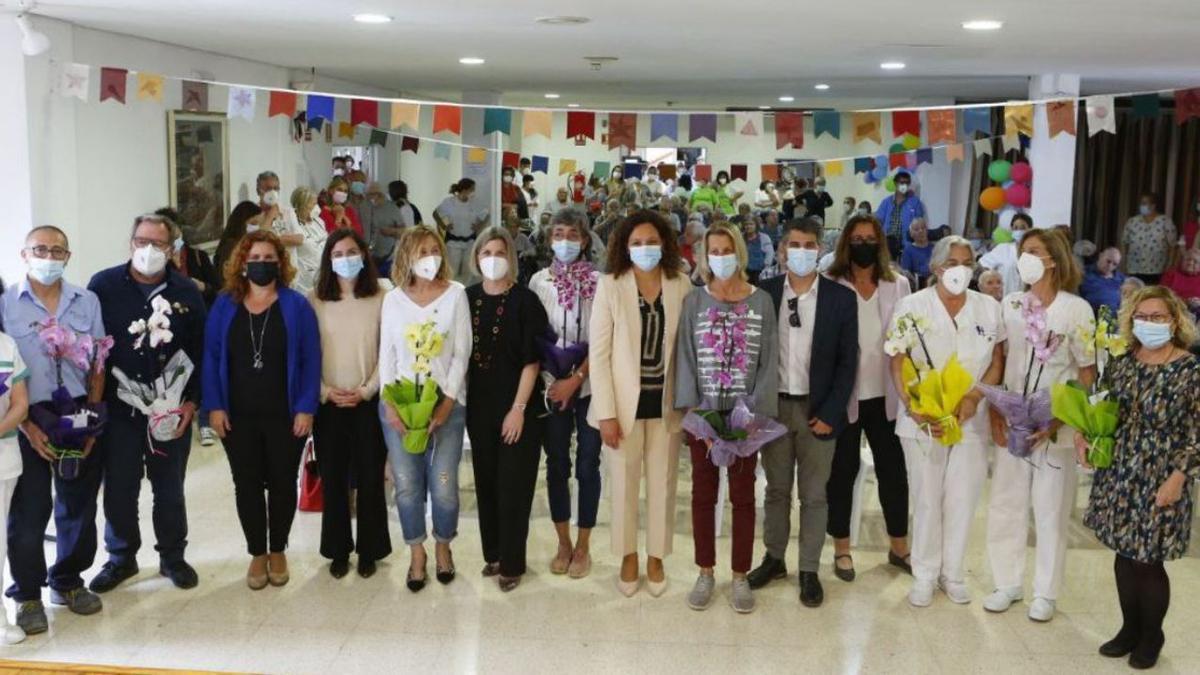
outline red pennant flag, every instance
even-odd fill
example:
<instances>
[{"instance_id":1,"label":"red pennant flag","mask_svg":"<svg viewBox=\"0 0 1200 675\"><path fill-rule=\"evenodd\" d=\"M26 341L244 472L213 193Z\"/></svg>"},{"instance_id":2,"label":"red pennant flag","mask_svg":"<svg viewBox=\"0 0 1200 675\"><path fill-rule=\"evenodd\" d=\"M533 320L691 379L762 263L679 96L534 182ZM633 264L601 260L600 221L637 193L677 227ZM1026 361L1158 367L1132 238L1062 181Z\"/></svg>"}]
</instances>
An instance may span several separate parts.
<instances>
[{"instance_id":1,"label":"red pennant flag","mask_svg":"<svg viewBox=\"0 0 1200 675\"><path fill-rule=\"evenodd\" d=\"M637 127L637 113L609 113L608 118L609 125L608 140L609 149L623 147L633 151L636 145Z\"/></svg>"},{"instance_id":2,"label":"red pennant flag","mask_svg":"<svg viewBox=\"0 0 1200 675\"><path fill-rule=\"evenodd\" d=\"M698 180L702 180L710 183L712 179L712 165L708 164L698 164L693 167L693 175Z\"/></svg>"},{"instance_id":3,"label":"red pennant flag","mask_svg":"<svg viewBox=\"0 0 1200 675\"><path fill-rule=\"evenodd\" d=\"M592 139L595 139L595 113L587 111L568 111L567 116L566 137L571 138L582 136Z\"/></svg>"},{"instance_id":4,"label":"red pennant flag","mask_svg":"<svg viewBox=\"0 0 1200 675\"><path fill-rule=\"evenodd\" d=\"M126 104L126 99L127 79L128 71L124 69L105 67L101 67L100 96L101 102L112 98L122 104Z\"/></svg>"},{"instance_id":5,"label":"red pennant flag","mask_svg":"<svg viewBox=\"0 0 1200 675\"><path fill-rule=\"evenodd\" d=\"M297 94L294 92L270 91L269 102L268 117L280 115L290 118L294 117L297 105Z\"/></svg>"},{"instance_id":6,"label":"red pennant flag","mask_svg":"<svg viewBox=\"0 0 1200 675\"><path fill-rule=\"evenodd\" d=\"M461 110L458 106L446 105L436 105L434 107L432 132L436 134L441 131L449 131L454 134L461 135Z\"/></svg>"},{"instance_id":7,"label":"red pennant flag","mask_svg":"<svg viewBox=\"0 0 1200 675\"><path fill-rule=\"evenodd\" d=\"M921 135L920 130L920 115L919 111L894 111L892 114L892 135L897 138L907 134L919 137Z\"/></svg>"},{"instance_id":8,"label":"red pennant flag","mask_svg":"<svg viewBox=\"0 0 1200 675\"><path fill-rule=\"evenodd\" d=\"M362 124L374 127L378 126L378 115L379 105L377 100L353 99L351 100L350 123L355 126Z\"/></svg>"},{"instance_id":9,"label":"red pennant flag","mask_svg":"<svg viewBox=\"0 0 1200 675\"><path fill-rule=\"evenodd\" d=\"M520 155L518 152L508 151L504 151L502 157L502 167L508 167L517 168L519 165Z\"/></svg>"},{"instance_id":10,"label":"red pennant flag","mask_svg":"<svg viewBox=\"0 0 1200 675\"><path fill-rule=\"evenodd\" d=\"M760 168L760 174L763 181L777 181L779 176L779 167L775 164L763 164Z\"/></svg>"},{"instance_id":11,"label":"red pennant flag","mask_svg":"<svg viewBox=\"0 0 1200 675\"><path fill-rule=\"evenodd\" d=\"M1179 90L1175 91L1174 95L1175 101L1175 119L1177 124L1182 126L1188 119L1200 117L1200 88L1191 88L1193 89Z\"/></svg>"},{"instance_id":12,"label":"red pennant flag","mask_svg":"<svg viewBox=\"0 0 1200 675\"><path fill-rule=\"evenodd\" d=\"M889 153L889 169L904 168L906 165L905 153L901 152L902 153Z\"/></svg>"},{"instance_id":13,"label":"red pennant flag","mask_svg":"<svg viewBox=\"0 0 1200 675\"><path fill-rule=\"evenodd\" d=\"M803 120L803 112L776 112L775 117L775 133L777 150L789 144L795 149L802 149L804 143Z\"/></svg>"},{"instance_id":14,"label":"red pennant flag","mask_svg":"<svg viewBox=\"0 0 1200 675\"><path fill-rule=\"evenodd\" d=\"M730 168L730 180L747 180L748 175L747 170L747 164L732 164Z\"/></svg>"},{"instance_id":15,"label":"red pennant flag","mask_svg":"<svg viewBox=\"0 0 1200 675\"><path fill-rule=\"evenodd\" d=\"M401 143L401 152L410 151L417 155L419 149L419 138L407 136L403 136Z\"/></svg>"}]
</instances>

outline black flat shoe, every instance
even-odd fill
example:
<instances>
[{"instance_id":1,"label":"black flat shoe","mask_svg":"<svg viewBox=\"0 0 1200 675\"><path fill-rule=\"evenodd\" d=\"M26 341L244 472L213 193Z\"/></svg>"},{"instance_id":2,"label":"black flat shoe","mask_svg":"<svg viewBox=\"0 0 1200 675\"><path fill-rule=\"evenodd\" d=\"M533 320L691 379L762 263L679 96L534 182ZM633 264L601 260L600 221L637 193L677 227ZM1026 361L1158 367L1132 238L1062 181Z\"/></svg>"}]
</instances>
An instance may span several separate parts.
<instances>
[{"instance_id":1,"label":"black flat shoe","mask_svg":"<svg viewBox=\"0 0 1200 675\"><path fill-rule=\"evenodd\" d=\"M840 554L834 556L834 564L833 569L836 577L846 582L853 582L856 577L856 572L853 566L853 560L851 554ZM852 567L846 568L839 567L836 562L841 559L849 559Z\"/></svg>"},{"instance_id":2,"label":"black flat shoe","mask_svg":"<svg viewBox=\"0 0 1200 675\"><path fill-rule=\"evenodd\" d=\"M499 575L500 571L499 563L486 563L480 574L484 577L491 577Z\"/></svg>"},{"instance_id":3,"label":"black flat shoe","mask_svg":"<svg viewBox=\"0 0 1200 675\"><path fill-rule=\"evenodd\" d=\"M164 563L160 564L160 575L168 578L177 588L184 589L190 589L196 587L199 581L198 575L193 567L184 560L177 560L170 563ZM137 568L133 567L136 573Z\"/></svg>"},{"instance_id":4,"label":"black flat shoe","mask_svg":"<svg viewBox=\"0 0 1200 675\"><path fill-rule=\"evenodd\" d=\"M1164 635L1160 631L1156 637L1145 636L1132 651L1129 657L1128 663L1131 668L1141 670L1153 668L1156 664L1165 641Z\"/></svg>"},{"instance_id":5,"label":"black flat shoe","mask_svg":"<svg viewBox=\"0 0 1200 675\"><path fill-rule=\"evenodd\" d=\"M1122 658L1127 656L1133 652L1138 643L1138 636L1132 631L1127 631L1123 628L1115 637L1100 646L1098 651L1100 655L1111 658Z\"/></svg>"},{"instance_id":6,"label":"black flat shoe","mask_svg":"<svg viewBox=\"0 0 1200 675\"><path fill-rule=\"evenodd\" d=\"M499 587L502 592L510 592L519 586L521 581L521 576L513 577L509 577L499 576L498 581Z\"/></svg>"},{"instance_id":7,"label":"black flat shoe","mask_svg":"<svg viewBox=\"0 0 1200 675\"><path fill-rule=\"evenodd\" d=\"M761 564L747 575L747 580L751 589L756 590L765 586L773 580L786 578L787 574L786 566L784 562L766 554Z\"/></svg>"},{"instance_id":8,"label":"black flat shoe","mask_svg":"<svg viewBox=\"0 0 1200 675\"><path fill-rule=\"evenodd\" d=\"M453 558L451 554L448 566L444 568L440 566L436 566L436 577L439 583L443 585L447 585L456 579L456 570L453 562Z\"/></svg>"},{"instance_id":9,"label":"black flat shoe","mask_svg":"<svg viewBox=\"0 0 1200 675\"><path fill-rule=\"evenodd\" d=\"M411 566L406 576L406 585L409 590L414 593L421 591L425 586L427 582L427 577L423 571L422 578L418 579L415 577Z\"/></svg>"},{"instance_id":10,"label":"black flat shoe","mask_svg":"<svg viewBox=\"0 0 1200 675\"><path fill-rule=\"evenodd\" d=\"M814 608L819 607L823 602L823 589L820 583L817 572L799 572L799 578L800 592L799 594L802 604L807 607Z\"/></svg>"},{"instance_id":11,"label":"black flat shoe","mask_svg":"<svg viewBox=\"0 0 1200 675\"><path fill-rule=\"evenodd\" d=\"M377 570L377 565L375 561L360 558L358 562L357 571L360 577L365 578L369 578L375 574Z\"/></svg>"},{"instance_id":12,"label":"black flat shoe","mask_svg":"<svg viewBox=\"0 0 1200 675\"><path fill-rule=\"evenodd\" d=\"M105 563L99 573L94 577L89 585L90 590L95 593L104 593L112 590L126 580L138 574L139 569L136 563L117 564L110 561Z\"/></svg>"},{"instance_id":13,"label":"black flat shoe","mask_svg":"<svg viewBox=\"0 0 1200 675\"><path fill-rule=\"evenodd\" d=\"M913 573L910 561L911 557L911 553L902 557L895 554L893 551L889 550L888 555L888 563L902 570L906 573L910 575Z\"/></svg>"},{"instance_id":14,"label":"black flat shoe","mask_svg":"<svg viewBox=\"0 0 1200 675\"><path fill-rule=\"evenodd\" d=\"M349 571L349 561L346 559L339 559L333 561L330 565L329 572L332 577L336 579L340 579L346 576Z\"/></svg>"}]
</instances>

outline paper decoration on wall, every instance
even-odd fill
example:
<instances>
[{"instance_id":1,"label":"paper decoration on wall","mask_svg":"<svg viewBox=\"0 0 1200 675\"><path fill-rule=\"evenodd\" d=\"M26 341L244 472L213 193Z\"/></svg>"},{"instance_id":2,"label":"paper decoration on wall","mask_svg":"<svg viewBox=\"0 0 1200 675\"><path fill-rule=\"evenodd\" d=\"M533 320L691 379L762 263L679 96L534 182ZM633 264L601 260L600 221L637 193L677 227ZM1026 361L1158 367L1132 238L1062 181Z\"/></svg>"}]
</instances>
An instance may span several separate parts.
<instances>
[{"instance_id":1,"label":"paper decoration on wall","mask_svg":"<svg viewBox=\"0 0 1200 675\"><path fill-rule=\"evenodd\" d=\"M943 110L929 110L926 114L926 123L928 134L928 142L932 145L944 143L954 143L957 139L957 127L956 110L951 109Z\"/></svg>"},{"instance_id":2,"label":"paper decoration on wall","mask_svg":"<svg viewBox=\"0 0 1200 675\"><path fill-rule=\"evenodd\" d=\"M572 173L576 170L576 161L573 159L560 159L558 166L558 175L564 175Z\"/></svg>"},{"instance_id":3,"label":"paper decoration on wall","mask_svg":"<svg viewBox=\"0 0 1200 675\"><path fill-rule=\"evenodd\" d=\"M972 139L976 133L981 133L985 135L991 135L991 112L990 108L985 107L963 108L963 129L967 139Z\"/></svg>"},{"instance_id":4,"label":"paper decoration on wall","mask_svg":"<svg viewBox=\"0 0 1200 675\"><path fill-rule=\"evenodd\" d=\"M504 151L502 154L501 166L504 167L516 169L519 165L520 161L520 153L512 151Z\"/></svg>"},{"instance_id":5,"label":"paper decoration on wall","mask_svg":"<svg viewBox=\"0 0 1200 675\"><path fill-rule=\"evenodd\" d=\"M965 149L963 144L957 143L946 146L946 158L948 162L959 161L963 161L965 158Z\"/></svg>"},{"instance_id":6,"label":"paper decoration on wall","mask_svg":"<svg viewBox=\"0 0 1200 675\"><path fill-rule=\"evenodd\" d=\"M703 114L691 114L689 117L689 141L694 141L705 138L713 142L717 141L717 115L705 113Z\"/></svg>"},{"instance_id":7,"label":"paper decoration on wall","mask_svg":"<svg viewBox=\"0 0 1200 675\"><path fill-rule=\"evenodd\" d=\"M338 130L338 138L342 138L353 139L355 136L355 127L351 123L344 121L340 121L337 126Z\"/></svg>"},{"instance_id":8,"label":"paper decoration on wall","mask_svg":"<svg viewBox=\"0 0 1200 675\"><path fill-rule=\"evenodd\" d=\"M1158 94L1154 93L1153 94L1137 95L1131 97L1132 109L1133 118L1155 118L1159 116L1161 111L1161 103Z\"/></svg>"},{"instance_id":9,"label":"paper decoration on wall","mask_svg":"<svg viewBox=\"0 0 1200 675\"><path fill-rule=\"evenodd\" d=\"M369 136L368 146L377 145L382 147L386 147L389 134L382 130L378 129L372 129Z\"/></svg>"},{"instance_id":10,"label":"paper decoration on wall","mask_svg":"<svg viewBox=\"0 0 1200 675\"><path fill-rule=\"evenodd\" d=\"M584 137L595 140L595 113L588 111L570 111L567 113L566 138Z\"/></svg>"},{"instance_id":11,"label":"paper decoration on wall","mask_svg":"<svg viewBox=\"0 0 1200 675\"><path fill-rule=\"evenodd\" d=\"M505 108L488 108L484 110L483 133L485 136L494 132L498 132L507 135L511 135L512 119L512 110Z\"/></svg>"},{"instance_id":12,"label":"paper decoration on wall","mask_svg":"<svg viewBox=\"0 0 1200 675\"><path fill-rule=\"evenodd\" d=\"M443 143L434 143L434 157L437 159L449 160L451 156L451 150L450 146Z\"/></svg>"},{"instance_id":13,"label":"paper decoration on wall","mask_svg":"<svg viewBox=\"0 0 1200 675\"><path fill-rule=\"evenodd\" d=\"M275 91L271 91L269 96L268 113L268 117L272 117L278 115L283 115L291 119L295 115L298 99L296 94L292 92Z\"/></svg>"},{"instance_id":14,"label":"paper decoration on wall","mask_svg":"<svg viewBox=\"0 0 1200 675\"><path fill-rule=\"evenodd\" d=\"M356 126L363 124L374 127L378 127L378 100L356 99L351 99L350 106L350 121L351 125Z\"/></svg>"},{"instance_id":15,"label":"paper decoration on wall","mask_svg":"<svg viewBox=\"0 0 1200 675\"><path fill-rule=\"evenodd\" d=\"M317 118L322 118L332 123L334 120L334 99L328 96L312 95L307 95L307 117L310 122Z\"/></svg>"},{"instance_id":16,"label":"paper decoration on wall","mask_svg":"<svg viewBox=\"0 0 1200 675\"><path fill-rule=\"evenodd\" d=\"M185 111L196 112L207 112L209 108L208 101L208 83L184 80L182 84L182 107ZM307 117L310 121L314 118L310 108ZM332 99L329 99L330 103L330 108L332 111ZM331 113L327 119L332 119Z\"/></svg>"},{"instance_id":17,"label":"paper decoration on wall","mask_svg":"<svg viewBox=\"0 0 1200 675\"><path fill-rule=\"evenodd\" d=\"M401 152L410 151L415 154L419 154L420 139L412 136L403 136L401 142Z\"/></svg>"},{"instance_id":18,"label":"paper decoration on wall","mask_svg":"<svg viewBox=\"0 0 1200 675\"><path fill-rule=\"evenodd\" d=\"M127 76L129 72L125 69L104 67L101 69L100 92L99 102L102 102L109 99L113 99L122 104L126 103Z\"/></svg>"},{"instance_id":19,"label":"paper decoration on wall","mask_svg":"<svg viewBox=\"0 0 1200 675\"><path fill-rule=\"evenodd\" d=\"M1020 135L1016 134L1007 134L1002 137L1002 147L1004 152L1007 153L1021 148Z\"/></svg>"},{"instance_id":20,"label":"paper decoration on wall","mask_svg":"<svg viewBox=\"0 0 1200 675\"><path fill-rule=\"evenodd\" d=\"M551 137L553 117L551 111L531 110L527 110L523 112L522 136L528 137L540 134L548 139Z\"/></svg>"},{"instance_id":21,"label":"paper decoration on wall","mask_svg":"<svg viewBox=\"0 0 1200 675\"><path fill-rule=\"evenodd\" d=\"M1114 96L1092 96L1085 99L1086 117L1089 137L1103 131L1114 135L1116 131L1114 101Z\"/></svg>"},{"instance_id":22,"label":"paper decoration on wall","mask_svg":"<svg viewBox=\"0 0 1200 675\"><path fill-rule=\"evenodd\" d=\"M782 148L789 144L795 149L802 149L804 144L803 113L797 112L777 112L775 116L776 149Z\"/></svg>"},{"instance_id":23,"label":"paper decoration on wall","mask_svg":"<svg viewBox=\"0 0 1200 675\"><path fill-rule=\"evenodd\" d=\"M932 148L921 148L916 151L915 156L917 165L926 164L933 165L933 152Z\"/></svg>"},{"instance_id":24,"label":"paper decoration on wall","mask_svg":"<svg viewBox=\"0 0 1200 675\"><path fill-rule=\"evenodd\" d=\"M487 153L484 148L472 147L467 150L466 159L468 163L475 164L481 164L487 161Z\"/></svg>"},{"instance_id":25,"label":"paper decoration on wall","mask_svg":"<svg viewBox=\"0 0 1200 675\"><path fill-rule=\"evenodd\" d=\"M888 158L888 168L889 170L902 168L906 166L905 153L889 153Z\"/></svg>"},{"instance_id":26,"label":"paper decoration on wall","mask_svg":"<svg viewBox=\"0 0 1200 675\"><path fill-rule=\"evenodd\" d=\"M760 175L762 180L767 181L777 181L779 177L778 165L774 164L763 164L760 168Z\"/></svg>"},{"instance_id":27,"label":"paper decoration on wall","mask_svg":"<svg viewBox=\"0 0 1200 675\"><path fill-rule=\"evenodd\" d=\"M90 80L90 68L86 64L72 63L62 64L58 85L58 93L65 97L75 97L84 102L88 100L88 88Z\"/></svg>"},{"instance_id":28,"label":"paper decoration on wall","mask_svg":"<svg viewBox=\"0 0 1200 675\"><path fill-rule=\"evenodd\" d=\"M1016 105L1008 105L1004 106L1005 135L1010 136L1020 134L1031 137L1033 136L1033 104L1018 104Z\"/></svg>"},{"instance_id":29,"label":"paper decoration on wall","mask_svg":"<svg viewBox=\"0 0 1200 675\"><path fill-rule=\"evenodd\" d=\"M857 143L865 139L872 140L877 143L882 143L882 139L880 129L880 113L876 112L859 112L852 114L852 124L854 131L854 142Z\"/></svg>"},{"instance_id":30,"label":"paper decoration on wall","mask_svg":"<svg viewBox=\"0 0 1200 675\"><path fill-rule=\"evenodd\" d=\"M636 147L637 125L637 113L609 113L608 118L608 149L623 147L630 151Z\"/></svg>"},{"instance_id":31,"label":"paper decoration on wall","mask_svg":"<svg viewBox=\"0 0 1200 675\"><path fill-rule=\"evenodd\" d=\"M845 162L840 160L825 163L825 175L828 177L838 177L844 175L845 167Z\"/></svg>"},{"instance_id":32,"label":"paper decoration on wall","mask_svg":"<svg viewBox=\"0 0 1200 675\"><path fill-rule=\"evenodd\" d=\"M164 75L145 72L137 72L137 99L146 101L163 102Z\"/></svg>"},{"instance_id":33,"label":"paper decoration on wall","mask_svg":"<svg viewBox=\"0 0 1200 675\"><path fill-rule=\"evenodd\" d=\"M858 157L853 160L853 170L855 175L871 172L871 158L867 157Z\"/></svg>"},{"instance_id":34,"label":"paper decoration on wall","mask_svg":"<svg viewBox=\"0 0 1200 675\"><path fill-rule=\"evenodd\" d=\"M433 115L432 133L436 134L442 131L447 131L456 135L461 135L461 116L462 108L456 106L442 105L435 105Z\"/></svg>"},{"instance_id":35,"label":"paper decoration on wall","mask_svg":"<svg viewBox=\"0 0 1200 675\"><path fill-rule=\"evenodd\" d=\"M644 169L642 164L628 162L623 164L623 176L627 179L641 179L644 174Z\"/></svg>"},{"instance_id":36,"label":"paper decoration on wall","mask_svg":"<svg viewBox=\"0 0 1200 675\"><path fill-rule=\"evenodd\" d=\"M919 111L913 110L898 110L892 112L892 135L897 138L908 134L919 137L920 135L920 115Z\"/></svg>"},{"instance_id":37,"label":"paper decoration on wall","mask_svg":"<svg viewBox=\"0 0 1200 675\"><path fill-rule=\"evenodd\" d=\"M538 173L548 174L549 158L545 156L533 155L531 159L531 172Z\"/></svg>"},{"instance_id":38,"label":"paper decoration on wall","mask_svg":"<svg viewBox=\"0 0 1200 675\"><path fill-rule=\"evenodd\" d=\"M610 178L611 162L603 160L594 161L592 174L599 177L602 181L606 181Z\"/></svg>"},{"instance_id":39,"label":"paper decoration on wall","mask_svg":"<svg viewBox=\"0 0 1200 675\"><path fill-rule=\"evenodd\" d=\"M420 111L420 106L417 104L401 103L395 102L391 104L390 119L390 128L397 129L406 126L414 130L419 129Z\"/></svg>"},{"instance_id":40,"label":"paper decoration on wall","mask_svg":"<svg viewBox=\"0 0 1200 675\"><path fill-rule=\"evenodd\" d=\"M764 127L763 123L764 119L763 113L751 111L734 112L734 123L735 135L742 137L756 137L761 135Z\"/></svg>"},{"instance_id":41,"label":"paper decoration on wall","mask_svg":"<svg viewBox=\"0 0 1200 675\"><path fill-rule=\"evenodd\" d=\"M729 172L730 172L730 181L739 180L745 181L748 177L747 164L731 164Z\"/></svg>"},{"instance_id":42,"label":"paper decoration on wall","mask_svg":"<svg viewBox=\"0 0 1200 675\"><path fill-rule=\"evenodd\" d=\"M650 139L651 143L661 137L666 137L673 141L678 141L678 116L674 114L651 114L650 119Z\"/></svg>"},{"instance_id":43,"label":"paper decoration on wall","mask_svg":"<svg viewBox=\"0 0 1200 675\"><path fill-rule=\"evenodd\" d=\"M1050 138L1054 138L1064 132L1072 136L1076 135L1076 109L1074 100L1050 101L1045 106L1048 124L1048 130Z\"/></svg>"},{"instance_id":44,"label":"paper decoration on wall","mask_svg":"<svg viewBox=\"0 0 1200 675\"><path fill-rule=\"evenodd\" d=\"M985 139L979 139L974 141L974 145L975 155L977 158L985 156L989 156L993 153L991 139Z\"/></svg>"},{"instance_id":45,"label":"paper decoration on wall","mask_svg":"<svg viewBox=\"0 0 1200 675\"><path fill-rule=\"evenodd\" d=\"M228 94L227 113L227 117L232 118L240 117L248 121L253 121L255 113L256 91L253 89L241 87L229 87Z\"/></svg>"},{"instance_id":46,"label":"paper decoration on wall","mask_svg":"<svg viewBox=\"0 0 1200 675\"><path fill-rule=\"evenodd\" d=\"M822 134L827 133L835 139L840 139L841 114L835 111L813 111L813 132L814 138L819 138Z\"/></svg>"},{"instance_id":47,"label":"paper decoration on wall","mask_svg":"<svg viewBox=\"0 0 1200 675\"><path fill-rule=\"evenodd\" d=\"M1175 91L1175 119L1177 124L1181 125L1190 119L1200 117L1200 88L1191 88L1193 89L1179 90Z\"/></svg>"}]
</instances>

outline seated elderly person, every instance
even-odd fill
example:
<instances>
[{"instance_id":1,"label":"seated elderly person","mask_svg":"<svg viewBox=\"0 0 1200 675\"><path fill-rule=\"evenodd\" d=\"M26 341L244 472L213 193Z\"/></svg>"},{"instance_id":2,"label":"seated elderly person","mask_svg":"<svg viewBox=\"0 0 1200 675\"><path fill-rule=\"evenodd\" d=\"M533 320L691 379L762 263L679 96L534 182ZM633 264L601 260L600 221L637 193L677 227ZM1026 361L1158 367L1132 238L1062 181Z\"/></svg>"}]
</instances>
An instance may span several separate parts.
<instances>
[{"instance_id":1,"label":"seated elderly person","mask_svg":"<svg viewBox=\"0 0 1200 675\"><path fill-rule=\"evenodd\" d=\"M1119 269L1122 260L1121 251L1116 247L1109 247L1099 252L1095 264L1086 268L1085 275L1078 294L1090 303L1094 311L1099 312L1102 306L1108 306L1115 314L1120 305L1123 293L1122 284L1126 281L1126 277Z\"/></svg>"},{"instance_id":2,"label":"seated elderly person","mask_svg":"<svg viewBox=\"0 0 1200 675\"><path fill-rule=\"evenodd\" d=\"M925 218L913 218L909 228L909 240L904 244L902 253L899 263L901 269L909 273L916 278L917 282L916 288L923 288L925 280L929 277L929 264L933 246L929 238Z\"/></svg>"},{"instance_id":3,"label":"seated elderly person","mask_svg":"<svg viewBox=\"0 0 1200 675\"><path fill-rule=\"evenodd\" d=\"M695 254L707 228L700 214L693 214L689 219L681 237L680 248L680 256L687 262L689 271L696 268Z\"/></svg>"},{"instance_id":4,"label":"seated elderly person","mask_svg":"<svg viewBox=\"0 0 1200 675\"><path fill-rule=\"evenodd\" d=\"M1200 250L1190 248L1184 255L1178 267L1172 269L1162 276L1161 284L1175 292L1187 304L1193 315L1200 314Z\"/></svg>"},{"instance_id":5,"label":"seated elderly person","mask_svg":"<svg viewBox=\"0 0 1200 675\"><path fill-rule=\"evenodd\" d=\"M985 269L979 276L978 281L978 285L979 291L994 298L998 301L1002 301L1004 294L1004 290L1003 277L998 271Z\"/></svg>"}]
</instances>

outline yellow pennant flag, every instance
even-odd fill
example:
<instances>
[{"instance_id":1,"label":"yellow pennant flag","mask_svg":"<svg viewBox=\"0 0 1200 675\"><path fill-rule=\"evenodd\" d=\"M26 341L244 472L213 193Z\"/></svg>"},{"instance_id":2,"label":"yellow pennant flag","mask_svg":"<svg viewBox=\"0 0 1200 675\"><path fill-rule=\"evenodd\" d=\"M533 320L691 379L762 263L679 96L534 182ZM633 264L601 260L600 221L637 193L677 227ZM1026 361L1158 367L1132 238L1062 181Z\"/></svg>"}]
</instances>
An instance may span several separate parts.
<instances>
[{"instance_id":1,"label":"yellow pennant flag","mask_svg":"<svg viewBox=\"0 0 1200 675\"><path fill-rule=\"evenodd\" d=\"M882 143L880 124L880 113L876 112L860 112L852 114L852 124L854 132L854 140L856 143L866 139L870 139L877 143Z\"/></svg>"},{"instance_id":2,"label":"yellow pennant flag","mask_svg":"<svg viewBox=\"0 0 1200 675\"><path fill-rule=\"evenodd\" d=\"M344 138L353 139L355 134L355 126L348 122L343 121L338 123L338 138Z\"/></svg>"},{"instance_id":3,"label":"yellow pennant flag","mask_svg":"<svg viewBox=\"0 0 1200 675\"><path fill-rule=\"evenodd\" d=\"M844 175L845 165L844 161L832 161L825 163L825 175L828 177L838 177Z\"/></svg>"},{"instance_id":4,"label":"yellow pennant flag","mask_svg":"<svg viewBox=\"0 0 1200 675\"><path fill-rule=\"evenodd\" d=\"M407 126L415 130L419 128L420 105L416 104L400 103L396 102L391 104L391 110L390 129L397 129L403 126Z\"/></svg>"},{"instance_id":5,"label":"yellow pennant flag","mask_svg":"<svg viewBox=\"0 0 1200 675\"><path fill-rule=\"evenodd\" d=\"M528 110L523 112L523 118L522 133L524 137L540 134L550 139L552 126L552 111Z\"/></svg>"},{"instance_id":6,"label":"yellow pennant flag","mask_svg":"<svg viewBox=\"0 0 1200 675\"><path fill-rule=\"evenodd\" d=\"M468 163L478 164L486 162L487 154L485 148L473 147L468 149L467 158Z\"/></svg>"},{"instance_id":7,"label":"yellow pennant flag","mask_svg":"<svg viewBox=\"0 0 1200 675\"><path fill-rule=\"evenodd\" d=\"M1017 134L1022 134L1028 137L1033 137L1033 104L1021 104L1019 105L1007 105L1004 110L1005 128L1005 136L1014 136Z\"/></svg>"},{"instance_id":8,"label":"yellow pennant flag","mask_svg":"<svg viewBox=\"0 0 1200 675\"><path fill-rule=\"evenodd\" d=\"M572 173L576 170L576 161L573 159L560 159L559 166L558 175L564 175Z\"/></svg>"},{"instance_id":9,"label":"yellow pennant flag","mask_svg":"<svg viewBox=\"0 0 1200 675\"><path fill-rule=\"evenodd\" d=\"M137 99L149 101L162 102L163 96L164 76L158 74L142 72L137 72Z\"/></svg>"}]
</instances>

